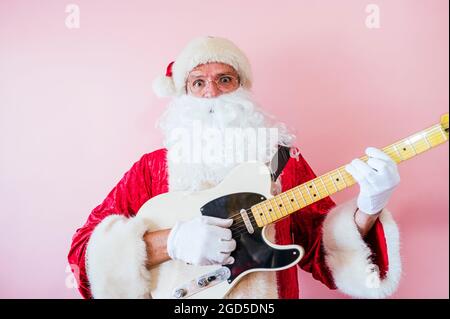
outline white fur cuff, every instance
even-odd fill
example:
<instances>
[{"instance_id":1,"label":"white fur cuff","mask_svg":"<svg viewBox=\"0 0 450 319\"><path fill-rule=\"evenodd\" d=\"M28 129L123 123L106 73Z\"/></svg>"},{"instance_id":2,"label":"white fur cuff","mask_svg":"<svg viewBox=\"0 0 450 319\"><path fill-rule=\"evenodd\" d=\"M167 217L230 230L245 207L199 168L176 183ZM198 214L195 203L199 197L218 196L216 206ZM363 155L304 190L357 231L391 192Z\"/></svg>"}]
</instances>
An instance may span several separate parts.
<instances>
[{"instance_id":1,"label":"white fur cuff","mask_svg":"<svg viewBox=\"0 0 450 319\"><path fill-rule=\"evenodd\" d=\"M391 214L388 210L384 209L379 217L382 224L386 240L388 260L389 264L386 276L381 280L378 267L371 259L371 251L360 235L354 220L354 214L357 208L355 199L333 208L328 214L323 225L323 243L326 255L325 260L332 273L336 286L344 293L357 298L384 298L390 296L397 289L401 275L401 263L399 249L399 235L397 226Z\"/></svg>"},{"instance_id":2,"label":"white fur cuff","mask_svg":"<svg viewBox=\"0 0 450 319\"><path fill-rule=\"evenodd\" d=\"M143 235L149 229L144 221L133 218L129 218L119 215L112 215L105 218L101 223L97 225L92 234L89 241L86 254L86 266L91 292L94 298L150 298L150 272L145 268L147 258L146 245L143 239Z\"/></svg>"}]
</instances>

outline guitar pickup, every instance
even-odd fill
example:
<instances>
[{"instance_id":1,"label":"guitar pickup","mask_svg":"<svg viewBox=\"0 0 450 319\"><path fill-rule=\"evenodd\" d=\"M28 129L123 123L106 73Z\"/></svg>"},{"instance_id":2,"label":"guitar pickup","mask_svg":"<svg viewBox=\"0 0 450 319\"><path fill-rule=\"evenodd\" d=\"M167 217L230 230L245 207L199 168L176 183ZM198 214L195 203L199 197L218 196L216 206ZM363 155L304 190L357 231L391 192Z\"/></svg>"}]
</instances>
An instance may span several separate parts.
<instances>
[{"instance_id":1,"label":"guitar pickup","mask_svg":"<svg viewBox=\"0 0 450 319\"><path fill-rule=\"evenodd\" d=\"M241 209L240 213L243 221L244 221L244 225L245 225L247 230L249 234L253 234L254 233L254 229L248 215L246 210L245 209Z\"/></svg>"}]
</instances>

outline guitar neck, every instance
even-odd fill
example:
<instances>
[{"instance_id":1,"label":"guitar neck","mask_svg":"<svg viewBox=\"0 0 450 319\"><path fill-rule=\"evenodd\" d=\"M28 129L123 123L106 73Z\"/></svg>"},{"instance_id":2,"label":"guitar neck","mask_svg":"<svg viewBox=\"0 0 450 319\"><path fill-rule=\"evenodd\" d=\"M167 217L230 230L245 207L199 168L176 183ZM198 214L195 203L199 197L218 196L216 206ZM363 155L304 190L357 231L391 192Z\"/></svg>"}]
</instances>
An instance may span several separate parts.
<instances>
[{"instance_id":1,"label":"guitar neck","mask_svg":"<svg viewBox=\"0 0 450 319\"><path fill-rule=\"evenodd\" d=\"M350 174L345 170L345 165L334 170L313 179L264 201L252 206L251 209L254 219L259 227L265 226L281 219L301 209L330 195L345 189L357 183ZM412 158L441 144L445 143L448 139L448 128L444 130L441 124L437 124L381 149L397 163L403 162ZM366 162L369 156L359 158Z\"/></svg>"}]
</instances>

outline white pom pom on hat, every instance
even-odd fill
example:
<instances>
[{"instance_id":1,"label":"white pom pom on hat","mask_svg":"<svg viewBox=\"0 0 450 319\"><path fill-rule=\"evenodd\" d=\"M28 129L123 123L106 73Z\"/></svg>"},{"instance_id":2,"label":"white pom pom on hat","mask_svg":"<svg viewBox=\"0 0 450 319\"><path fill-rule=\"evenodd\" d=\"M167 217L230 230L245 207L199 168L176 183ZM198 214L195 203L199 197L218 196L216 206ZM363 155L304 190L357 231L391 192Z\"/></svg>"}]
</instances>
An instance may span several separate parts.
<instances>
[{"instance_id":1,"label":"white pom pom on hat","mask_svg":"<svg viewBox=\"0 0 450 319\"><path fill-rule=\"evenodd\" d=\"M194 39L184 48L175 61L170 63L167 67L165 76L157 77L153 82L153 89L156 95L160 97L164 97L182 95L186 93L185 83L190 71L199 65L214 62L220 62L230 65L236 70L239 75L242 86L247 89L251 89L252 80L251 67L248 59L242 51L233 43L227 39L218 37L207 36Z\"/></svg>"},{"instance_id":2,"label":"white pom pom on hat","mask_svg":"<svg viewBox=\"0 0 450 319\"><path fill-rule=\"evenodd\" d=\"M165 76L160 76L154 79L152 86L155 93L158 97L166 97L175 95L176 92L172 76L172 66L174 62L171 62L167 67Z\"/></svg>"}]
</instances>

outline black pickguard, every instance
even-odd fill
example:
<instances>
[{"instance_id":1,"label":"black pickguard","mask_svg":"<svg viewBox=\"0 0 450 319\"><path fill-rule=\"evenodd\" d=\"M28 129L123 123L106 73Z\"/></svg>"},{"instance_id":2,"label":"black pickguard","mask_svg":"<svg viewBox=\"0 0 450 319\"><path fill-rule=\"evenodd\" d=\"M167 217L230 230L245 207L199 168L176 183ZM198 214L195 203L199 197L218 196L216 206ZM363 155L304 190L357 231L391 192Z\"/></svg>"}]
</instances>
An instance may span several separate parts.
<instances>
[{"instance_id":1,"label":"black pickguard","mask_svg":"<svg viewBox=\"0 0 450 319\"><path fill-rule=\"evenodd\" d=\"M296 260L299 255L299 249L276 249L266 244L262 236L262 228L260 228L252 221L255 232L251 235L241 227L239 230L235 229L234 224L230 228L237 243L236 250L231 254L235 259L234 264L225 266L231 270L231 277L227 280L230 283L243 272L252 269L271 269L284 267ZM254 205L266 199L264 196L256 193L244 192L226 195L213 200L204 205L200 210L203 215L227 219L234 215L239 214L241 209L249 209Z\"/></svg>"}]
</instances>

